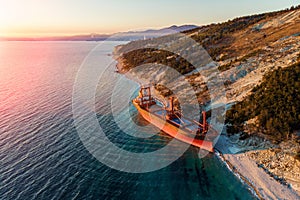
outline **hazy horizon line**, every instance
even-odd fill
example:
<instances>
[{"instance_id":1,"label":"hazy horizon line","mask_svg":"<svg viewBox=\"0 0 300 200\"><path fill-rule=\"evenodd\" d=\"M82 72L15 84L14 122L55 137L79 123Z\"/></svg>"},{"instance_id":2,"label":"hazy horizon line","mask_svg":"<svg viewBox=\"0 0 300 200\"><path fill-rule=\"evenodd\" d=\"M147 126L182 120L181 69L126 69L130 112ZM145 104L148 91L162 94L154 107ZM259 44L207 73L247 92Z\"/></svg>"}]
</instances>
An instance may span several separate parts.
<instances>
[{"instance_id":1,"label":"hazy horizon line","mask_svg":"<svg viewBox=\"0 0 300 200\"><path fill-rule=\"evenodd\" d=\"M72 34L70 33L59 33L51 35L50 33L46 34L22 36L16 36L18 35L12 36L0 35L0 41L55 41L72 41L72 37L75 40L82 41L95 38L95 36L101 39L101 38L105 39L114 35L120 34L129 33L148 31L153 31L170 28L170 27L175 26L179 27L184 26L194 26L201 27L205 26L219 23L223 23L237 18L250 16L255 15L263 14L287 10L290 8L286 7L288 8L284 8L276 10L264 12L245 15L232 17L225 20L210 22L203 24L199 25L199 24L188 23L178 24L174 23L170 25L155 27L134 28L134 29L123 30L107 33L100 33L96 32L84 33L80 32ZM81 40L80 37L84 37Z\"/></svg>"}]
</instances>

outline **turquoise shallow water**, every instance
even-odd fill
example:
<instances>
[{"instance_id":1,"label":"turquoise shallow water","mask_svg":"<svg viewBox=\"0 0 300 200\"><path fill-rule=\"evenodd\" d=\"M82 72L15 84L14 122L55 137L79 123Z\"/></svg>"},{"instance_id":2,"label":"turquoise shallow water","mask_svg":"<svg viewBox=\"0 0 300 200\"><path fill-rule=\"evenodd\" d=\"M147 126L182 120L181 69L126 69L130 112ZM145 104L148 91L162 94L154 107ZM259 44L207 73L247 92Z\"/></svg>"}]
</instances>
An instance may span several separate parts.
<instances>
[{"instance_id":1,"label":"turquoise shallow water","mask_svg":"<svg viewBox=\"0 0 300 200\"><path fill-rule=\"evenodd\" d=\"M89 153L81 142L74 125L72 110L72 92L76 74L84 58L99 43L93 42L0 42L0 199L146 199L254 199L247 187L236 178L217 157L211 154L203 159L199 159L197 148L190 147L181 157L170 165L160 170L148 173L137 174L121 172L110 168L100 162ZM96 101L97 118L108 138L118 146L128 151L137 152L148 152L162 147L170 141L170 137L162 133L147 139L137 139L122 132L118 127L110 111L110 103L109 86L120 76L114 73L113 64L108 70L104 81L100 81L98 87ZM119 42L107 42L97 53L104 59L113 59L108 55ZM138 117L136 112L131 106L132 118ZM100 62L93 67L104 67ZM108 153L102 156L113 156ZM88 128L90 124L82 124Z\"/></svg>"}]
</instances>

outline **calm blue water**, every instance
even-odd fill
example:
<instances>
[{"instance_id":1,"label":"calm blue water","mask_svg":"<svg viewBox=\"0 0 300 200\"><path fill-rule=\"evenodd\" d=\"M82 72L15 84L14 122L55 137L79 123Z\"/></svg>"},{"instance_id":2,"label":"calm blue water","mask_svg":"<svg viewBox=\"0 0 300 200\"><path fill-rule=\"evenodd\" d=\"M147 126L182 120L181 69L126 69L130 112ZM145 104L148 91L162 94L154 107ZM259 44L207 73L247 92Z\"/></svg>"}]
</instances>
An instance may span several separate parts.
<instances>
[{"instance_id":1,"label":"calm blue water","mask_svg":"<svg viewBox=\"0 0 300 200\"><path fill-rule=\"evenodd\" d=\"M72 90L76 74L83 60L90 50L96 46L97 42L0 42L0 199L101 199L254 199L249 190L234 176L227 169L214 155L199 160L197 149L192 147L179 159L169 166L158 171L141 174L134 174L116 171L102 164L89 153L81 142L75 128L72 116ZM104 83L99 82L96 101L97 117L107 136L119 146L129 151L142 152L161 147L169 142L171 138L162 133L151 138L137 140L123 133L117 126L110 112L109 104L110 98L107 92L107 88L119 75L113 74L114 66L112 65ZM98 55L104 59L112 59L107 56L118 42L108 42ZM134 110L132 116L137 117ZM97 67L103 67L99 62ZM88 127L90 124L82 124Z\"/></svg>"}]
</instances>

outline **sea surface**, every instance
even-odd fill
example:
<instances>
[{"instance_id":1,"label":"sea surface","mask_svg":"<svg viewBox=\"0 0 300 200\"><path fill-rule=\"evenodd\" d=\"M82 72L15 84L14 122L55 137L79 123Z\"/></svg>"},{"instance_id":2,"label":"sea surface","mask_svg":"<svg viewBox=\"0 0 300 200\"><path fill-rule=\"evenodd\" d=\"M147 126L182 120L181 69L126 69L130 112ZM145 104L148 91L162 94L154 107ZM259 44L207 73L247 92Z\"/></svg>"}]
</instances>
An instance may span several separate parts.
<instances>
[{"instance_id":1,"label":"sea surface","mask_svg":"<svg viewBox=\"0 0 300 200\"><path fill-rule=\"evenodd\" d=\"M181 199L255 199L248 187L230 172L224 164L215 155L211 154L202 159L199 158L197 148L191 147L177 160L170 165L159 170L147 173L131 173L115 170L101 163L86 149L79 136L74 123L72 108L72 100L73 88L77 73L84 60L91 50L99 44L98 42L0 42L0 200L65 199L72 199ZM115 65L111 64L108 68L98 61L93 67L106 67L106 72L98 84L95 105L98 121L108 138L119 147L131 152L147 152L165 146L172 138L163 133L144 139L137 139L122 132L111 113L110 94L110 87L120 75L115 73ZM113 61L111 54L113 48L121 42L109 42L103 43L101 49L96 52L101 59ZM128 120L123 116L120 110L118 119L126 124ZM130 104L132 117L141 120ZM91 124L81 124L88 129ZM113 156L114 161L118 163L118 157ZM107 153L102 156L110 157L111 153Z\"/></svg>"}]
</instances>

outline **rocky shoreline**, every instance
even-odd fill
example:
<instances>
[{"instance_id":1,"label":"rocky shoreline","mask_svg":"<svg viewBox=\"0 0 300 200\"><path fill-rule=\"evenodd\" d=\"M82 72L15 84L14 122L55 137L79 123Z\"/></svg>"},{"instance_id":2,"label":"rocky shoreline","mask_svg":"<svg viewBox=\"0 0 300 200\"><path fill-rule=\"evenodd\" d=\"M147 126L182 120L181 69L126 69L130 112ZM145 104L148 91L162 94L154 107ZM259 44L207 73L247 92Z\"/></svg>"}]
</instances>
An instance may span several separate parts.
<instances>
[{"instance_id":1,"label":"rocky shoreline","mask_svg":"<svg viewBox=\"0 0 300 200\"><path fill-rule=\"evenodd\" d=\"M286 142L281 144L278 148L275 148L263 150L256 150L245 153L257 163L258 167L260 167L266 171L269 175L282 184L297 191L300 196L300 161L294 157L300 146L296 143L290 142Z\"/></svg>"},{"instance_id":2,"label":"rocky shoreline","mask_svg":"<svg viewBox=\"0 0 300 200\"><path fill-rule=\"evenodd\" d=\"M222 135L219 140L216 146L224 159L233 172L242 178L255 192L260 199L300 199L300 160L295 158L300 148L298 144L292 142L275 145L269 141L261 137L257 137L255 132L249 139L240 140L239 134L229 137ZM299 58L300 34L291 34L287 36L273 41L264 47L263 46L257 55L243 55L239 58L215 62L218 67L226 66L230 61L231 69L220 72L224 80L226 88L226 98L220 98L218 101L229 106L235 102L243 100L251 91L253 87L259 84L265 74L279 67L286 67L296 62ZM201 78L200 74L194 73L189 73L185 78L192 86L199 97L205 97L207 90L205 90L206 82ZM158 81L163 83L164 71L147 69L149 71L133 74L134 79L149 78L146 74L154 74ZM124 60L122 60L122 56L118 55L120 47L115 49L114 55L118 62L117 67L118 72L125 73L124 66ZM179 95L183 95L189 100L187 92L182 89ZM175 79L176 84L175 88L181 86L180 80ZM200 100L205 102L205 98ZM226 81L230 80L227 85ZM159 94L159 90L155 91Z\"/></svg>"},{"instance_id":3,"label":"rocky shoreline","mask_svg":"<svg viewBox=\"0 0 300 200\"><path fill-rule=\"evenodd\" d=\"M264 163L266 158L262 159L261 156L266 155L265 152L272 151L275 146L266 140L260 141L248 140L241 141L236 138L230 138L226 136L222 135L217 143L216 148L219 152L219 158L224 161L230 170L237 176L246 184L250 187L254 195L259 199L299 199L300 195L299 184L297 180L291 183L289 179L284 178L279 174L280 170L277 170L277 174L274 170L268 168L270 167ZM116 56L118 62L116 66L119 73L125 73L125 70L121 67L123 67L123 60ZM297 171L298 174L296 178L300 175L299 171ZM295 171L291 171L290 175ZM300 166L299 163L295 165ZM279 163L278 165L284 165ZM289 174L288 170L286 173Z\"/></svg>"},{"instance_id":4,"label":"rocky shoreline","mask_svg":"<svg viewBox=\"0 0 300 200\"><path fill-rule=\"evenodd\" d=\"M257 149L257 146L241 145L242 142L224 135L222 135L216 145L216 149L220 152L220 156L229 167L232 172L243 180L248 185L253 189L253 193L260 199L299 199L300 192L298 187L300 174L299 167L299 160L294 159L293 157L289 157L287 152L284 152L284 149L279 148L274 145L270 147L270 143L266 143L265 148ZM270 154L270 152L276 152L283 159L277 159L276 154ZM268 164L273 162L277 164L273 166L272 170ZM293 177L293 183L292 181L286 177ZM295 163L294 165L289 164L287 163ZM282 170L283 167L287 170ZM252 148L254 150L248 150ZM277 166L283 166L281 168Z\"/></svg>"},{"instance_id":5,"label":"rocky shoreline","mask_svg":"<svg viewBox=\"0 0 300 200\"><path fill-rule=\"evenodd\" d=\"M216 153L215 153L219 159L223 162L224 162L227 167L233 174L239 178L240 178L241 182L244 183L249 186L249 188L254 196L255 196L259 199L263 199L259 192L256 188L251 182L250 180L249 180L238 171L237 172L236 167L229 162L222 153L216 150Z\"/></svg>"}]
</instances>

